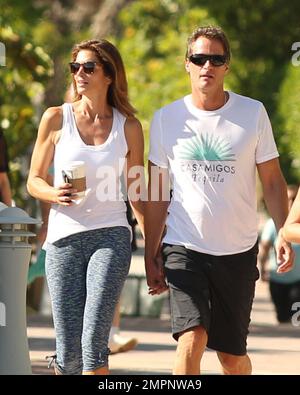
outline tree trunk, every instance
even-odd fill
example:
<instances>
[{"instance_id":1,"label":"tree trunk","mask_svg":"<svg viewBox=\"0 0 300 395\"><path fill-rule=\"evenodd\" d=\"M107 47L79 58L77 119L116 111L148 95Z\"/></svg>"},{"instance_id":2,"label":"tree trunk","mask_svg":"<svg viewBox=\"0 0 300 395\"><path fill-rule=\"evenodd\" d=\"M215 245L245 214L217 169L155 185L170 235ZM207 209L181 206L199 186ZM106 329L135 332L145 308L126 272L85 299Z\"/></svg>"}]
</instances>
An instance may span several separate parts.
<instances>
[{"instance_id":1,"label":"tree trunk","mask_svg":"<svg viewBox=\"0 0 300 395\"><path fill-rule=\"evenodd\" d=\"M98 12L93 19L91 27L91 32L94 38L98 39L103 38L107 35L112 32L114 24L116 24L116 19L118 15L122 8L123 8L134 0L105 0L102 5Z\"/></svg>"}]
</instances>

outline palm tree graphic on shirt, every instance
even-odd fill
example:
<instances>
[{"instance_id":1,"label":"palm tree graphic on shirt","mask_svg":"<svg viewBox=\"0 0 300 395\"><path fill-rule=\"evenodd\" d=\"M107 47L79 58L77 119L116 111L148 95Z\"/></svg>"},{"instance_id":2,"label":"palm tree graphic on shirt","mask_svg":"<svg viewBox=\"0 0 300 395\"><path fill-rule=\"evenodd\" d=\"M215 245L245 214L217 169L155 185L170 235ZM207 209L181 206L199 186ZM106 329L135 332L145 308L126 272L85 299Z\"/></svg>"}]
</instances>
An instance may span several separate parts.
<instances>
[{"instance_id":1,"label":"palm tree graphic on shirt","mask_svg":"<svg viewBox=\"0 0 300 395\"><path fill-rule=\"evenodd\" d=\"M208 134L203 135L198 135L193 137L187 141L182 144L180 151L181 151L180 156L181 159L191 160L206 161L235 161L234 156L235 156L231 151L231 147L229 143L219 136L215 136Z\"/></svg>"}]
</instances>

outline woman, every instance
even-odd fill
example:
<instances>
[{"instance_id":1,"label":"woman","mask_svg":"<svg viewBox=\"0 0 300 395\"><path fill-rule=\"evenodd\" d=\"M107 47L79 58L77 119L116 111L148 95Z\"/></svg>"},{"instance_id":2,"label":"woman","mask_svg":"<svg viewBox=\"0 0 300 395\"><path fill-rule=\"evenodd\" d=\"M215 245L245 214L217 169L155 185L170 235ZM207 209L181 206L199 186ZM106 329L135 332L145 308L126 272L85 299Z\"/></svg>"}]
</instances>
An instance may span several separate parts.
<instances>
[{"instance_id":1,"label":"woman","mask_svg":"<svg viewBox=\"0 0 300 395\"><path fill-rule=\"evenodd\" d=\"M264 281L269 281L269 288L271 299L274 305L278 322L281 323L289 323L294 313L293 310L293 304L300 300L300 244L291 244L295 254L295 259L293 269L285 273L278 272L278 266L275 251L274 249L277 237L276 227L273 220L269 219L263 228L260 238L258 260L261 267L261 279ZM288 185L287 190L289 210L290 210L298 192L298 186L294 185Z\"/></svg>"},{"instance_id":2,"label":"woman","mask_svg":"<svg viewBox=\"0 0 300 395\"><path fill-rule=\"evenodd\" d=\"M286 221L282 231L283 236L287 241L296 243L300 243L300 189L298 189L298 191Z\"/></svg>"},{"instance_id":3,"label":"woman","mask_svg":"<svg viewBox=\"0 0 300 395\"><path fill-rule=\"evenodd\" d=\"M75 101L47 109L43 115L33 153L28 183L28 193L41 200L52 203L48 226L47 243L46 272L52 303L54 323L56 331L56 353L55 370L57 374L109 374L108 363L108 338L115 307L120 295L129 267L131 256L131 240L130 227L126 218L126 206L121 193L120 179L126 163L128 172L134 173L134 177L127 177L127 192L136 217L143 232L143 203L132 192L130 187L139 184L143 189L143 172L134 171L133 167L143 169L143 135L140 123L134 116L134 110L128 100L126 76L122 60L116 48L106 40L89 40L74 46L70 65ZM72 161L85 161L87 195L82 199L76 199L76 191L70 183L63 181L62 171ZM47 171L53 159L54 165L54 188L46 182Z\"/></svg>"}]
</instances>

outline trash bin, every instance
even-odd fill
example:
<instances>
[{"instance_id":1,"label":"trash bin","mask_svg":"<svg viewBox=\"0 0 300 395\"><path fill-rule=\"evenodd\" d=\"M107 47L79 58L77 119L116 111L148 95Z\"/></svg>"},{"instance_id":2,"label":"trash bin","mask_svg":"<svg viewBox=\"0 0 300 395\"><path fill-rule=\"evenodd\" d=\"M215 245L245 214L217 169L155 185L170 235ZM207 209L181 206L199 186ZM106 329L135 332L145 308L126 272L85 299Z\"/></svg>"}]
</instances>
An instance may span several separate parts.
<instances>
[{"instance_id":1,"label":"trash bin","mask_svg":"<svg viewBox=\"0 0 300 395\"><path fill-rule=\"evenodd\" d=\"M35 234L27 230L27 225L40 223L40 221L30 217L26 212L19 208L15 207L8 207L1 203L0 208L0 316L0 375L26 375L31 374L31 369L26 326L26 297L27 277L31 251L31 246L28 242L28 237L35 236Z\"/></svg>"}]
</instances>

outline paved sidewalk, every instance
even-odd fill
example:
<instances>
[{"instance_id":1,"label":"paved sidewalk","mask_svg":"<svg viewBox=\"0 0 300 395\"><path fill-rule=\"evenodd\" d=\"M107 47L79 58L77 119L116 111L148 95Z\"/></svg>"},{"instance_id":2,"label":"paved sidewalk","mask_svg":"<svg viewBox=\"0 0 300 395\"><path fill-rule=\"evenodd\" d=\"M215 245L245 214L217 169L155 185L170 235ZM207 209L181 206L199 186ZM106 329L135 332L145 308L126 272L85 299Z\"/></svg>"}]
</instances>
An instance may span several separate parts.
<instances>
[{"instance_id":1,"label":"paved sidewalk","mask_svg":"<svg viewBox=\"0 0 300 395\"><path fill-rule=\"evenodd\" d=\"M248 344L249 354L252 360L253 368L253 374L270 374L274 375L291 374L300 374L300 324L296 327L289 325L277 325L272 305L269 299L268 284L258 281L256 295L252 315L252 320ZM170 334L170 325L168 314L164 314L165 319L141 317L123 317L121 323L123 336L136 337L139 342L137 348L131 351L110 356L110 365L111 373L124 375L133 374L140 375L171 374L172 365L174 360L176 345ZM48 370L45 356L53 354L55 347L55 340L51 317L39 315L28 316L28 334L33 374L53 374L53 369ZM215 352L207 350L203 358L202 369L202 374L220 374L220 366ZM142 255L143 251L139 249L134 255L130 273L143 275L144 270Z\"/></svg>"}]
</instances>

